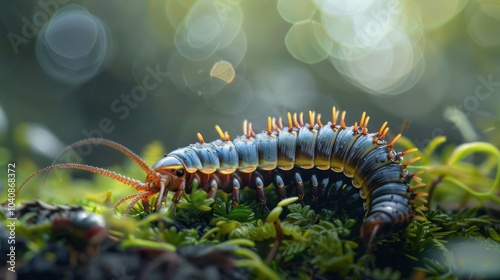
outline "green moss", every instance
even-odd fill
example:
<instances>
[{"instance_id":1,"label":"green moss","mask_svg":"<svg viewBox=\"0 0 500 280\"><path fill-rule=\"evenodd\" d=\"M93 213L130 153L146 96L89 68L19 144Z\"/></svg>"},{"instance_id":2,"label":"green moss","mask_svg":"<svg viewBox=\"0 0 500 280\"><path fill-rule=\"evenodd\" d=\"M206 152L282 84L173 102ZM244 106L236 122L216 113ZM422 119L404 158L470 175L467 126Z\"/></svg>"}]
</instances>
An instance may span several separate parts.
<instances>
[{"instance_id":1,"label":"green moss","mask_svg":"<svg viewBox=\"0 0 500 280\"><path fill-rule=\"evenodd\" d=\"M432 192L432 203L437 206L428 211L418 211L420 219L412 222L406 229L380 241L375 252L369 255L360 243L358 219L326 209L314 209L310 206L299 203L278 206L270 210L272 217L262 210L254 198L233 208L226 193L218 192L215 198L207 198L207 193L194 186L191 194L184 194L174 213L170 193L161 211L147 214L140 203L134 206L129 215L123 215L126 205L112 211L112 205L124 196L134 192L127 187L96 175L93 180L73 180L67 175L49 176L45 189L57 189L53 202L75 204L83 206L86 211L103 215L109 228L109 233L118 245L117 250L123 252L138 250L156 250L164 252L178 252L182 248L198 247L198 254L204 256L216 252L222 252L231 259L232 266L247 271L251 277L274 279L284 278L309 279L316 277L361 279L368 277L375 279L397 279L423 275L428 278L451 279L464 277L485 278L500 276L500 272L489 262L500 254L500 223L490 212L491 207L500 205L499 190L500 186L500 151L489 143L471 143L456 147L444 158L436 157L435 150L444 143L444 138L436 138L421 152L416 155L422 157L421 165L410 167L412 171L427 170L426 174L420 175L424 182L429 182L427 191ZM21 252L26 263L35 256L37 251L46 250L53 240L50 220L32 226L25 222L30 218L29 213L17 222L17 238L26 240L26 248ZM162 156L163 150L158 142L154 142L143 153L149 162ZM126 175L143 176L135 165L127 164L109 168ZM468 160L472 154L487 154L480 164ZM58 246L75 247L68 241L56 240ZM277 196L270 195L268 205L278 205ZM480 268L484 267L484 276L479 269L473 269L466 263L473 263ZM251 190L243 189L247 198L255 195ZM403 138L400 144L411 147L411 143ZM469 248L470 256L462 254L464 248ZM151 197L150 205L155 205L157 197ZM488 253L474 255L482 250ZM439 184L431 183L438 178ZM464 207L474 202L473 207ZM98 251L107 249L103 245ZM277 247L277 238L281 243Z\"/></svg>"}]
</instances>

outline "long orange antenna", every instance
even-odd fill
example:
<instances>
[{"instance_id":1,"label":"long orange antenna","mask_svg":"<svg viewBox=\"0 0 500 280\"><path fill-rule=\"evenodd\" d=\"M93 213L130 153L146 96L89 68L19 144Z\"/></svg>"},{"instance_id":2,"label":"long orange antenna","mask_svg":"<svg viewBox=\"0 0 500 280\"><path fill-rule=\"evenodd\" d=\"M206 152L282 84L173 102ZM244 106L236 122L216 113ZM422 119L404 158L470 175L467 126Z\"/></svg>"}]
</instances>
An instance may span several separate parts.
<instances>
[{"instance_id":1,"label":"long orange antenna","mask_svg":"<svg viewBox=\"0 0 500 280\"><path fill-rule=\"evenodd\" d=\"M121 205L124 202L131 199L135 197L135 198L132 203L128 206L125 213L129 213L134 204L138 202L141 198L145 197L151 193L147 192L143 192L141 193L135 193L124 197L114 204L113 209L114 210L116 210L120 204Z\"/></svg>"},{"instance_id":2,"label":"long orange antenna","mask_svg":"<svg viewBox=\"0 0 500 280\"><path fill-rule=\"evenodd\" d=\"M101 138L87 138L89 139L84 139L73 143L65 148L55 159L53 163L59 158L66 152L71 149L85 145L89 144L100 145L104 145L112 148L124 154L132 160L141 167L141 169L145 171L148 175L156 172L147 164L136 154L126 147L116 142L107 139Z\"/></svg>"},{"instance_id":3,"label":"long orange antenna","mask_svg":"<svg viewBox=\"0 0 500 280\"><path fill-rule=\"evenodd\" d=\"M23 186L32 178L37 175L51 170L58 169L77 169L99 174L103 175L118 181L122 183L133 187L137 190L142 191L146 191L148 187L148 184L116 173L112 171L88 165L80 164L68 163L60 164L52 165L48 167L41 169L29 176L19 187L16 193L16 196L20 192Z\"/></svg>"}]
</instances>

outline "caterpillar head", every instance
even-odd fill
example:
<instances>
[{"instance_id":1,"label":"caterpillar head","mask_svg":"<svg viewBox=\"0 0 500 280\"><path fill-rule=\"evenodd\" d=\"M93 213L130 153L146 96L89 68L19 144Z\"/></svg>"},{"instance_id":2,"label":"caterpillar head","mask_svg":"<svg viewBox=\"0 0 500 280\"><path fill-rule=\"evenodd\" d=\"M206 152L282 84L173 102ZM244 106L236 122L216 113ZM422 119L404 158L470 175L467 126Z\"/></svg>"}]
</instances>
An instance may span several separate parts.
<instances>
[{"instance_id":1,"label":"caterpillar head","mask_svg":"<svg viewBox=\"0 0 500 280\"><path fill-rule=\"evenodd\" d=\"M161 209L161 203L166 193L171 190L177 191L174 197L174 203L178 201L184 190L186 173L182 164L179 159L169 156L164 157L160 160L152 167L148 165L137 155L124 146L113 141L100 138L89 138L74 143L68 146L59 156L71 149L85 145L104 145L112 148L126 155L140 166L144 170L147 175L144 182L127 177L109 170L88 165L72 163L55 164L39 170L31 175L22 183L17 191L16 195L20 192L23 186L32 178L42 173L56 169L77 169L100 174L111 178L124 184L129 185L136 189L138 192L127 196L116 202L113 208L114 210L125 201L132 200L127 208L126 213L130 211L134 205L141 201L147 213L149 210L149 199L154 195L159 194L156 206L156 210Z\"/></svg>"},{"instance_id":2,"label":"caterpillar head","mask_svg":"<svg viewBox=\"0 0 500 280\"><path fill-rule=\"evenodd\" d=\"M171 177L172 179L183 178L185 177L185 167L177 157L167 155L155 163L152 167L153 170L161 175ZM145 179L148 180L148 178Z\"/></svg>"},{"instance_id":3,"label":"caterpillar head","mask_svg":"<svg viewBox=\"0 0 500 280\"><path fill-rule=\"evenodd\" d=\"M159 210L164 197L168 191L176 191L173 200L174 204L178 202L185 188L187 173L185 167L177 157L164 155L166 156L159 160L152 166L153 173L148 173L145 181L151 185L148 189L152 196L159 192L159 194L156 206L156 210ZM147 209L147 201L143 200L143 204Z\"/></svg>"}]
</instances>

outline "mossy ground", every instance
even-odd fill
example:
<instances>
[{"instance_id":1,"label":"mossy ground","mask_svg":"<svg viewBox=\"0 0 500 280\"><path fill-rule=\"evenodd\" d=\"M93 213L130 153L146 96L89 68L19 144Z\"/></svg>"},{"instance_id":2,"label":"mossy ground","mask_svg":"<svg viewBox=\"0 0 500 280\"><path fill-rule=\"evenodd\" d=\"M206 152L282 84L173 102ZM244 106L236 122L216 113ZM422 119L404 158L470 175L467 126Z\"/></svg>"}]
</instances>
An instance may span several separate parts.
<instances>
[{"instance_id":1,"label":"mossy ground","mask_svg":"<svg viewBox=\"0 0 500 280\"><path fill-rule=\"evenodd\" d=\"M500 258L500 224L495 210L499 208L500 152L488 143L474 143L452 148L441 157L434 156L435 150L444 140L436 137L426 149L413 156L422 156L420 166L412 167L412 171L427 170L421 177L427 185L425 192L432 192L431 211L417 211L420 218L412 222L406 229L378 242L376 251L368 254L359 239L359 227L362 217L350 217L334 208L320 208L295 202L288 205L279 204L275 196L270 195L268 205L274 205L269 214L261 210L251 190L245 189L246 202L233 209L228 195L219 191L215 199L207 199L205 191L197 190L185 195L176 208L174 217L170 194L162 210L151 214L145 213L140 203L134 206L129 215L123 215L126 205L113 212L112 204L134 190L101 176L95 176L91 179L73 179L67 170L61 170L47 177L47 182L41 177L36 178L25 187L18 196L18 201L29 201L36 198L57 205L69 204L82 206L86 212L104 216L108 235L100 239L89 241L78 227L70 224L66 233L54 229L54 217L28 224L29 215L18 219L16 232L19 279L43 275L50 275L57 278L108 279L148 275L148 279L167 277L174 279L201 279L207 276L223 279L330 279L341 278L364 279L420 279L491 278L500 277L498 262ZM156 142L147 146L142 155L147 163L152 163L163 154L162 146ZM133 164L128 163L109 168L138 180L144 176ZM23 178L36 169L27 161L22 174ZM406 138L399 142L404 147L413 146ZM469 159L470 154L482 157L479 161Z\"/></svg>"}]
</instances>

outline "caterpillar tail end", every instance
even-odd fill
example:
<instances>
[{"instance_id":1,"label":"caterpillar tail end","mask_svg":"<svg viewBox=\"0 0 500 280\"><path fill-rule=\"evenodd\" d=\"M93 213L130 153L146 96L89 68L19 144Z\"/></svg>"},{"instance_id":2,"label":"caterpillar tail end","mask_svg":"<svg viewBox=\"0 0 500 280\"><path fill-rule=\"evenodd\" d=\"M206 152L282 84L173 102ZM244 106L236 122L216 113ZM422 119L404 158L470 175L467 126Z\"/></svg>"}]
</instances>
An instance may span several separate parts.
<instances>
[{"instance_id":1,"label":"caterpillar tail end","mask_svg":"<svg viewBox=\"0 0 500 280\"><path fill-rule=\"evenodd\" d=\"M392 224L382 219L373 218L373 217L365 220L361 228L361 237L368 252L372 252L376 250L376 245L377 241L387 236L392 230Z\"/></svg>"},{"instance_id":2,"label":"caterpillar tail end","mask_svg":"<svg viewBox=\"0 0 500 280\"><path fill-rule=\"evenodd\" d=\"M377 234L378 234L380 228L380 224L376 223L378 224L364 224L361 230L361 236L363 240L365 246L368 252L372 252L375 251L376 247Z\"/></svg>"}]
</instances>

